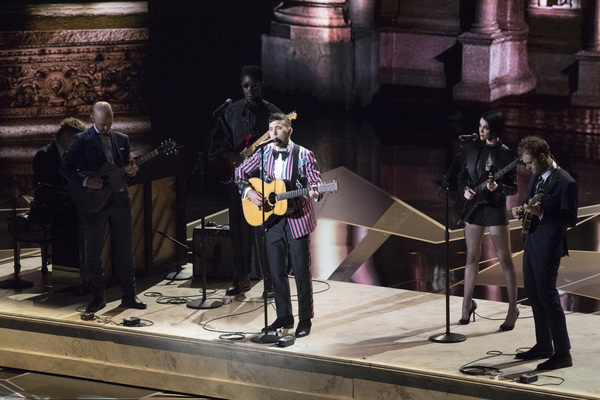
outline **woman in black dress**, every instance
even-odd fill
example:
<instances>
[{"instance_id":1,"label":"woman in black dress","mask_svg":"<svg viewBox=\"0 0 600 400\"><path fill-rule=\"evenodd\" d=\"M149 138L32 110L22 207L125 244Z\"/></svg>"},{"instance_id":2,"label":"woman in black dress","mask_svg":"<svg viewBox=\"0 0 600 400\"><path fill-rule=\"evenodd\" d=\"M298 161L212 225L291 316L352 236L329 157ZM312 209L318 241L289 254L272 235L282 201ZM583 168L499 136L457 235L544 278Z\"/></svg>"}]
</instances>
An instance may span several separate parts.
<instances>
[{"instance_id":1,"label":"woman in black dress","mask_svg":"<svg viewBox=\"0 0 600 400\"><path fill-rule=\"evenodd\" d=\"M500 142L500 136L504 133L505 123L502 115L499 111L491 110L482 115L479 126L479 139L468 153L466 162L458 177L458 189L467 201L476 197L475 187L488 178L487 186L479 195L481 199L485 199L485 203L478 205L465 221L465 237L467 249L462 310L462 317L458 324L468 324L477 306L472 297L478 273L483 238L487 226L498 258L503 271L508 294L509 308L505 321L500 327L501 331L512 330L519 315L517 304L517 280L514 266L512 262L506 205L506 196L517 194L516 170L512 169L496 181L489 179L490 175L508 165L518 156Z\"/></svg>"}]
</instances>

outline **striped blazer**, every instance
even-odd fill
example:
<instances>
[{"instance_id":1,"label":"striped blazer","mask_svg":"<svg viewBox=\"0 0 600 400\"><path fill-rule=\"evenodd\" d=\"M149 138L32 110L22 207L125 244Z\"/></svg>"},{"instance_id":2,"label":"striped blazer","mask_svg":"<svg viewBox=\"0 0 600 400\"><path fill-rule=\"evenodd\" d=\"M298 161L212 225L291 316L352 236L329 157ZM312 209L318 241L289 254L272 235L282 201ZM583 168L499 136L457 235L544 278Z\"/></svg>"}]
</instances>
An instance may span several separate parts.
<instances>
[{"instance_id":1,"label":"striped blazer","mask_svg":"<svg viewBox=\"0 0 600 400\"><path fill-rule=\"evenodd\" d=\"M260 151L258 151L252 156L243 162L235 171L235 177L242 194L249 185L248 178L258 171L260 177L266 176L265 182L271 182L275 180L274 173L275 161L272 154L273 149L273 145L269 145L264 152L264 159L262 163L260 161ZM316 159L311 151L303 147L291 142L290 151L283 177L286 180L291 180L293 172L292 154L295 146L299 146L298 169L298 175L299 181L305 185L312 186L323 184ZM297 239L313 232L316 226L316 220L311 198L299 197L291 200L293 202L294 211L286 217L290 226L293 237ZM264 163L265 175L261 172ZM292 187L296 189L296 184L292 182Z\"/></svg>"}]
</instances>

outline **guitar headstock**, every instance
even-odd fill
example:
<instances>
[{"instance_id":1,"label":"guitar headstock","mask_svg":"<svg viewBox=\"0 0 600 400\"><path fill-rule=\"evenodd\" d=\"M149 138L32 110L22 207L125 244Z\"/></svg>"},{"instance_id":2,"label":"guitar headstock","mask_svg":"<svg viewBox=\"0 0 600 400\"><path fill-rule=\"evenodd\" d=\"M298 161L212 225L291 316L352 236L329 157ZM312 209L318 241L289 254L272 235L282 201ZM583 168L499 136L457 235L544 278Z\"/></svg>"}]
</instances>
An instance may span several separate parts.
<instances>
[{"instance_id":1,"label":"guitar headstock","mask_svg":"<svg viewBox=\"0 0 600 400\"><path fill-rule=\"evenodd\" d=\"M157 152L161 154L170 155L175 154L177 150L176 143L174 140L169 138L162 142L160 146L156 149Z\"/></svg>"},{"instance_id":2,"label":"guitar headstock","mask_svg":"<svg viewBox=\"0 0 600 400\"><path fill-rule=\"evenodd\" d=\"M293 111L291 112L287 114L286 113L286 117L290 120L295 120L297 117L297 112L295 111Z\"/></svg>"},{"instance_id":3,"label":"guitar headstock","mask_svg":"<svg viewBox=\"0 0 600 400\"><path fill-rule=\"evenodd\" d=\"M338 190L338 182L334 180L334 181L327 183L318 186L318 191L319 193L332 192L337 192Z\"/></svg>"}]
</instances>

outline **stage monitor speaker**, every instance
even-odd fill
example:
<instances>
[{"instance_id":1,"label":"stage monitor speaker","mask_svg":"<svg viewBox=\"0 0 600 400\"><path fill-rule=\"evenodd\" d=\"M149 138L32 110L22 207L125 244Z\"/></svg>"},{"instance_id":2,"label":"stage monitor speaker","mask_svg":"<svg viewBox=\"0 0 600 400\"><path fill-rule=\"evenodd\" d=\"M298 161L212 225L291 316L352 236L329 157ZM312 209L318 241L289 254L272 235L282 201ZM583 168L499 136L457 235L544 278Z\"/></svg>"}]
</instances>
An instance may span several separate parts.
<instances>
[{"instance_id":1,"label":"stage monitor speaker","mask_svg":"<svg viewBox=\"0 0 600 400\"><path fill-rule=\"evenodd\" d=\"M205 241L206 251L206 276L213 278L227 278L232 279L234 274L233 263L233 256L231 246L231 234L228 226L220 227L212 227L205 227L206 237ZM202 254L202 227L199 225L193 229L193 246L195 253ZM194 277L202 277L202 271L201 258L194 253L193 272Z\"/></svg>"}]
</instances>

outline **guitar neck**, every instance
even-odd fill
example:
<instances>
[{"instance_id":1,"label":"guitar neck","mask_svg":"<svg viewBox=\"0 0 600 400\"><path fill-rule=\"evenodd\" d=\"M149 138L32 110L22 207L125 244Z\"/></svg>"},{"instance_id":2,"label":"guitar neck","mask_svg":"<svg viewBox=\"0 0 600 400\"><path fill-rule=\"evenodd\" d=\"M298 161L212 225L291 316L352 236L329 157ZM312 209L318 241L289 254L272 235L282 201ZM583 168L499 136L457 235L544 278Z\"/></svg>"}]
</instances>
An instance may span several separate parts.
<instances>
[{"instance_id":1,"label":"guitar neck","mask_svg":"<svg viewBox=\"0 0 600 400\"><path fill-rule=\"evenodd\" d=\"M279 200L283 200L290 199L303 196L307 196L309 194L310 188L301 188L303 189L299 189L277 194L277 199Z\"/></svg>"},{"instance_id":2,"label":"guitar neck","mask_svg":"<svg viewBox=\"0 0 600 400\"><path fill-rule=\"evenodd\" d=\"M146 154L135 159L136 164L139 166L153 158L159 154L159 153L157 149L154 150ZM130 164L128 164L124 166L119 168L116 172L110 176L114 177L118 175L125 175L125 171L126 167Z\"/></svg>"},{"instance_id":3,"label":"guitar neck","mask_svg":"<svg viewBox=\"0 0 600 400\"><path fill-rule=\"evenodd\" d=\"M496 172L493 176L493 180L495 181L499 179L516 166L520 159L515 159L515 160L500 170ZM480 192L486 188L487 186L488 180L485 180L485 181L478 185L475 189L476 192Z\"/></svg>"},{"instance_id":4,"label":"guitar neck","mask_svg":"<svg viewBox=\"0 0 600 400\"><path fill-rule=\"evenodd\" d=\"M245 158L249 158L256 150L256 146L260 143L268 139L269 139L269 133L268 131L264 134L251 145L240 153Z\"/></svg>"}]
</instances>

